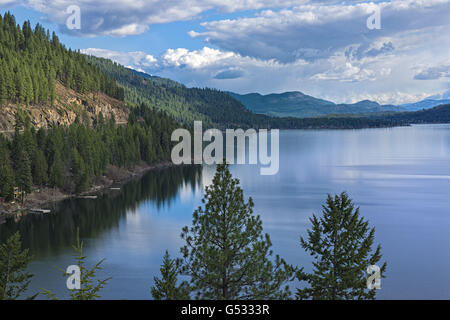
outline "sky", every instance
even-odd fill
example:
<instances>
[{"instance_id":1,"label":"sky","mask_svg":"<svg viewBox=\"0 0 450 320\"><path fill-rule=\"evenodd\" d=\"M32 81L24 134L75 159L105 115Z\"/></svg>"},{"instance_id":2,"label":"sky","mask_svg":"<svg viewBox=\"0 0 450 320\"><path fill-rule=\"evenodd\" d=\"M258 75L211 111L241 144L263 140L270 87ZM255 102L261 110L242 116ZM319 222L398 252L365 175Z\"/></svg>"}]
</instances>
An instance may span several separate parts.
<instances>
[{"instance_id":1,"label":"sky","mask_svg":"<svg viewBox=\"0 0 450 320\"><path fill-rule=\"evenodd\" d=\"M55 32L66 46L86 53L111 59L125 66L154 75L170 78L191 87L210 87L241 93L257 92L263 94L297 91L339 103L349 103L367 99L384 104L397 104L413 102L450 90L450 0L335 1L329 0L108 0L101 1L85 0L0 0L1 12L9 11L15 15L18 23L29 20L34 24L38 23Z\"/></svg>"}]
</instances>

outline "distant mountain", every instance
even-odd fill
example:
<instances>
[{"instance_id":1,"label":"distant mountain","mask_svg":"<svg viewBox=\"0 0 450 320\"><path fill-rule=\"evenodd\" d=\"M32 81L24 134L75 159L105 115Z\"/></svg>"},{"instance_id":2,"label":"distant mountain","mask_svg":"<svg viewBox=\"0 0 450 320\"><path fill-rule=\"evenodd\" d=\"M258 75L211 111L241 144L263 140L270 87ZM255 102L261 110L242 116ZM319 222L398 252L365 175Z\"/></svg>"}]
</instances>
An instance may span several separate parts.
<instances>
[{"instance_id":1,"label":"distant mountain","mask_svg":"<svg viewBox=\"0 0 450 320\"><path fill-rule=\"evenodd\" d=\"M125 94L125 101L132 105L138 105L143 102L156 109L164 112L186 126L192 126L193 121L203 121L203 128L214 127L221 129L228 128L246 128L309 129L322 129L326 128L339 129L352 129L374 127L391 127L391 121L384 119L371 119L364 117L327 117L320 118L270 117L266 115L254 113L248 109L239 101L223 91L212 89L188 88L181 84L171 80L140 73L124 67L107 59L88 56L88 60L117 81L124 90Z\"/></svg>"},{"instance_id":2,"label":"distant mountain","mask_svg":"<svg viewBox=\"0 0 450 320\"><path fill-rule=\"evenodd\" d=\"M374 115L368 118L376 120L377 119L381 120L388 121L394 126L416 124L425 124L450 123L450 104L444 104L446 105L441 105L426 110L422 110L413 112L406 112L396 113L388 115Z\"/></svg>"},{"instance_id":3,"label":"distant mountain","mask_svg":"<svg viewBox=\"0 0 450 320\"><path fill-rule=\"evenodd\" d=\"M335 112L338 113L363 114L368 113L375 113L394 112L398 112L407 111L403 107L399 106L391 105L381 105L374 101L367 100L363 100L353 104L337 104L336 107L339 108L339 112Z\"/></svg>"},{"instance_id":4,"label":"distant mountain","mask_svg":"<svg viewBox=\"0 0 450 320\"><path fill-rule=\"evenodd\" d=\"M361 114L372 113L397 112L406 111L406 109L400 106L388 105L381 105L376 102L367 100L362 101L352 104L340 104L306 95L301 92L287 92L279 94L274 94L262 95L257 93L253 93L241 95L233 92L227 92L233 97L238 100L251 111L261 114L277 117L289 117L306 118L336 114Z\"/></svg>"},{"instance_id":5,"label":"distant mountain","mask_svg":"<svg viewBox=\"0 0 450 320\"><path fill-rule=\"evenodd\" d=\"M450 90L447 90L447 91L441 94L437 94L429 97L426 99L439 100L450 100Z\"/></svg>"},{"instance_id":6,"label":"distant mountain","mask_svg":"<svg viewBox=\"0 0 450 320\"><path fill-rule=\"evenodd\" d=\"M449 104L450 102L450 90L449 90L445 92L444 93L431 96L421 101L414 103L404 104L400 106L404 108L408 111L416 111L420 110L433 108L433 107L445 104Z\"/></svg>"},{"instance_id":7,"label":"distant mountain","mask_svg":"<svg viewBox=\"0 0 450 320\"><path fill-rule=\"evenodd\" d=\"M408 111L416 111L433 108L433 107L445 104L449 104L450 103L450 99L441 100L425 99L426 100L419 101L419 102L401 105L404 108Z\"/></svg>"}]
</instances>

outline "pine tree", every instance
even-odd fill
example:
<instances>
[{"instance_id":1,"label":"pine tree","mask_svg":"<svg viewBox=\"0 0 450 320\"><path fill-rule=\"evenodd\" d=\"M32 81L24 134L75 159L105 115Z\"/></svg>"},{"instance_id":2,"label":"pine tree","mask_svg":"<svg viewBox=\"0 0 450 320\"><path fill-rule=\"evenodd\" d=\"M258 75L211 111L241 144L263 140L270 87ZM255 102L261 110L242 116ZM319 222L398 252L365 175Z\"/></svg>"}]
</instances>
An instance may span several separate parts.
<instances>
[{"instance_id":1,"label":"pine tree","mask_svg":"<svg viewBox=\"0 0 450 320\"><path fill-rule=\"evenodd\" d=\"M54 160L50 168L49 181L50 185L54 187L62 187L63 183L63 171L61 158L59 154L59 152L58 151L54 157Z\"/></svg>"},{"instance_id":2,"label":"pine tree","mask_svg":"<svg viewBox=\"0 0 450 320\"><path fill-rule=\"evenodd\" d=\"M20 190L24 193L31 193L32 189L32 182L31 165L29 157L26 151L22 150L20 154L17 166L16 178L16 182Z\"/></svg>"},{"instance_id":3,"label":"pine tree","mask_svg":"<svg viewBox=\"0 0 450 320\"><path fill-rule=\"evenodd\" d=\"M14 196L14 179L13 172L9 159L7 160L5 159L0 165L0 196L6 198L4 199L8 201L13 200Z\"/></svg>"},{"instance_id":4,"label":"pine tree","mask_svg":"<svg viewBox=\"0 0 450 320\"><path fill-rule=\"evenodd\" d=\"M20 237L18 231L6 241L6 243L0 245L0 300L13 300L17 299L26 291L33 276L29 273L26 270L31 259L27 249L23 250L22 251Z\"/></svg>"},{"instance_id":5,"label":"pine tree","mask_svg":"<svg viewBox=\"0 0 450 320\"><path fill-rule=\"evenodd\" d=\"M314 268L311 274L298 272L298 280L308 282L309 287L297 290L297 298L304 299L337 300L342 299L374 299L376 294L375 289L367 290L367 277L366 271L369 265L375 265L381 260L381 248L379 244L375 251L371 254L375 228L369 229L369 223L359 216L359 208L354 209L354 204L345 192L333 197L329 194L322 212L322 217L318 218L314 215L310 220L312 224L312 229L308 231L308 239L300 239L302 247L314 257ZM380 268L382 278L386 268L386 262Z\"/></svg>"},{"instance_id":6,"label":"pine tree","mask_svg":"<svg viewBox=\"0 0 450 320\"><path fill-rule=\"evenodd\" d=\"M86 189L88 184L88 178L87 176L85 163L83 159L80 155L76 148L74 148L72 152L72 177L75 184L75 193L79 194L80 193Z\"/></svg>"},{"instance_id":7,"label":"pine tree","mask_svg":"<svg viewBox=\"0 0 450 320\"><path fill-rule=\"evenodd\" d=\"M32 164L33 180L36 185L40 185L41 186L48 182L48 178L47 173L48 169L48 165L44 154L41 150L36 149L35 154L33 158Z\"/></svg>"},{"instance_id":8,"label":"pine tree","mask_svg":"<svg viewBox=\"0 0 450 320\"><path fill-rule=\"evenodd\" d=\"M83 243L79 237L79 231L77 229L76 244L72 246L75 252L74 257L77 265L80 271L80 289L76 289L70 290L70 294L71 300L95 300L101 298L99 293L111 278L111 277L101 280L96 279L96 273L102 269L101 265L104 261L104 258L98 262L90 269L85 266L87 257L83 250ZM56 294L49 290L42 290L42 293L52 300L57 300ZM65 277L70 276L63 269L62 275Z\"/></svg>"},{"instance_id":9,"label":"pine tree","mask_svg":"<svg viewBox=\"0 0 450 320\"><path fill-rule=\"evenodd\" d=\"M48 79L49 97L50 103L52 107L56 98L56 92L54 80L55 76L55 74L54 70L51 70Z\"/></svg>"},{"instance_id":10,"label":"pine tree","mask_svg":"<svg viewBox=\"0 0 450 320\"><path fill-rule=\"evenodd\" d=\"M171 259L169 254L167 250L166 251L163 259L163 263L160 269L161 275L161 279L154 277L155 286L151 288L151 292L152 296L155 300L186 300L190 299L190 289L188 284L185 280L178 286L177 284L178 280L178 276L180 272L181 261L177 259Z\"/></svg>"},{"instance_id":11,"label":"pine tree","mask_svg":"<svg viewBox=\"0 0 450 320\"><path fill-rule=\"evenodd\" d=\"M1 106L6 102L7 96L7 87L5 74L5 70L3 66L3 62L4 61L0 60L0 106Z\"/></svg>"},{"instance_id":12,"label":"pine tree","mask_svg":"<svg viewBox=\"0 0 450 320\"><path fill-rule=\"evenodd\" d=\"M246 204L243 196L243 192L239 185L239 180L232 177L227 164L219 164L212 184L206 188L203 200L204 208L200 207L194 211L192 227L183 227L182 238L186 240L186 245L181 249L185 259L184 273L191 277L191 286L199 299L284 299L290 297L290 291L286 283L291 280L295 270L277 255L274 260L270 258L273 254L269 234L263 234L262 222L259 216L253 214L253 202L250 197Z\"/></svg>"}]
</instances>

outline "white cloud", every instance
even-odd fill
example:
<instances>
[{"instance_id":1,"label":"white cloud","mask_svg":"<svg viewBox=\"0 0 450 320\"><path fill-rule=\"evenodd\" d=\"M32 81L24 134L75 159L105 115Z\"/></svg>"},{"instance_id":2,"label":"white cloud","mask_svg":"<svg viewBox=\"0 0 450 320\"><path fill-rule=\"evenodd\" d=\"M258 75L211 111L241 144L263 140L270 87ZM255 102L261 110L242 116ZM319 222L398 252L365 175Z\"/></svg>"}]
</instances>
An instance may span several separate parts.
<instances>
[{"instance_id":1,"label":"white cloud","mask_svg":"<svg viewBox=\"0 0 450 320\"><path fill-rule=\"evenodd\" d=\"M222 52L219 50L206 47L200 50L190 51L184 48L173 49L169 49L163 54L162 59L162 63L166 66L173 66L178 67L183 66L187 66L191 68L200 68L211 65L219 63L224 60L225 60L239 56L232 52Z\"/></svg>"},{"instance_id":2,"label":"white cloud","mask_svg":"<svg viewBox=\"0 0 450 320\"><path fill-rule=\"evenodd\" d=\"M120 52L93 48L82 50L86 53L108 58L135 69L180 81L188 86L203 87L214 87L241 93L255 92L266 93L289 91L301 91L308 94L340 103L344 102L348 103L366 99L372 100L385 104L392 103L397 104L417 101L436 92L436 84L421 83L419 92L417 81L412 80L416 70L410 67L417 57L380 55L373 57L367 57L361 60L348 58L344 50L330 58L310 62L299 60L289 63L281 63L274 60L265 60L242 56L231 52L227 52L205 47L199 50L191 51L185 48L169 49L157 58L142 52Z\"/></svg>"},{"instance_id":3,"label":"white cloud","mask_svg":"<svg viewBox=\"0 0 450 320\"><path fill-rule=\"evenodd\" d=\"M19 4L23 1L18 0L20 1L14 0L0 0L0 6L4 6L5 7L15 4Z\"/></svg>"},{"instance_id":4,"label":"white cloud","mask_svg":"<svg viewBox=\"0 0 450 320\"><path fill-rule=\"evenodd\" d=\"M23 0L24 4L36 10L47 14L49 20L60 25L62 31L64 32L87 36L109 35L116 36L122 36L139 34L147 31L151 25L192 19L209 10L215 10L228 13L238 11L285 7L300 3L308 2L308 0L185 0L110 0L103 1L93 0ZM64 26L68 15L64 10L71 5L76 5L80 7L81 11L82 22L80 30L69 30ZM1 0L0 4L13 2L8 0Z\"/></svg>"},{"instance_id":5,"label":"white cloud","mask_svg":"<svg viewBox=\"0 0 450 320\"><path fill-rule=\"evenodd\" d=\"M117 36L121 36L119 37L130 35L135 35L143 33L147 31L148 30L148 26L142 25L135 23L130 23L132 24L125 25L115 29L109 30L104 32L104 34L108 35Z\"/></svg>"},{"instance_id":6,"label":"white cloud","mask_svg":"<svg viewBox=\"0 0 450 320\"><path fill-rule=\"evenodd\" d=\"M277 11L271 10L262 11L255 16L206 22L200 24L207 30L203 32L193 31L189 33L192 37L200 37L213 44L225 50L236 52L245 55L266 59L274 58L284 62L294 61L299 58L308 59L315 59L326 58L333 55L336 51L353 44L358 44L367 46L381 37L395 36L399 33L438 26L450 26L450 0L395 0L377 3L362 3L346 2L330 5L324 5L320 3L311 3ZM381 7L381 30L369 30L366 25L366 20L375 10L376 6ZM393 49L388 46L382 50ZM368 55L376 52L367 52Z\"/></svg>"},{"instance_id":7,"label":"white cloud","mask_svg":"<svg viewBox=\"0 0 450 320\"><path fill-rule=\"evenodd\" d=\"M414 78L417 80L433 80L443 78L450 78L450 60L447 60L438 65L423 68L416 74Z\"/></svg>"},{"instance_id":8,"label":"white cloud","mask_svg":"<svg viewBox=\"0 0 450 320\"><path fill-rule=\"evenodd\" d=\"M48 14L49 19L64 25L66 17L63 9L70 4L78 4L82 11L82 35L104 35L123 36L146 32L153 24L192 19L209 10L228 12L265 9L257 12L247 12L246 16L202 23L203 29L193 30L187 33L192 37L205 40L209 45L195 50L180 48L168 49L157 58L142 51L122 52L91 48L83 52L112 59L135 69L177 80L189 86L208 86L241 93L254 92L266 93L298 90L314 96L339 102L354 102L358 100L369 99L384 103L401 103L412 102L448 88L449 67L447 63L450 46L450 0L407 0L377 1L381 9L381 30L368 30L365 21L374 12L375 4L367 1L348 1L230 0L186 0L174 1L160 0L142 1L111 0L100 2L89 0L78 1L60 0L56 1L28 0L29 5Z\"/></svg>"},{"instance_id":9,"label":"white cloud","mask_svg":"<svg viewBox=\"0 0 450 320\"><path fill-rule=\"evenodd\" d=\"M157 59L153 56L144 52L140 51L134 52L122 52L104 49L91 48L80 50L84 54L110 59L120 64L134 69L140 71L150 70L151 69L157 67Z\"/></svg>"}]
</instances>

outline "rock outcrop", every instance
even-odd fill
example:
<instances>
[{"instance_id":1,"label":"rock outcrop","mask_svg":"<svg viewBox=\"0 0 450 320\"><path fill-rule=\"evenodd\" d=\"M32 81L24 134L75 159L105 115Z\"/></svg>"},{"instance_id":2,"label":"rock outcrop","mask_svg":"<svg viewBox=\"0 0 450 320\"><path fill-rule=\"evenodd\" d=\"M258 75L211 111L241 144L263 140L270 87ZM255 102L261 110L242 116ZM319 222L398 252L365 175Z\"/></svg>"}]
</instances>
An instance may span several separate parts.
<instances>
[{"instance_id":1,"label":"rock outcrop","mask_svg":"<svg viewBox=\"0 0 450 320\"><path fill-rule=\"evenodd\" d=\"M129 109L124 102L112 98L102 93L97 93L81 94L65 87L58 82L55 87L57 96L53 106L41 104L35 105L21 106L29 115L32 123L36 128L46 128L54 124L68 126L75 121L78 114L81 117L85 111L91 122L97 117L101 111L107 120L113 114L118 124L126 123L129 115ZM7 104L0 107L0 132L14 132L15 115L19 106L15 104Z\"/></svg>"}]
</instances>

